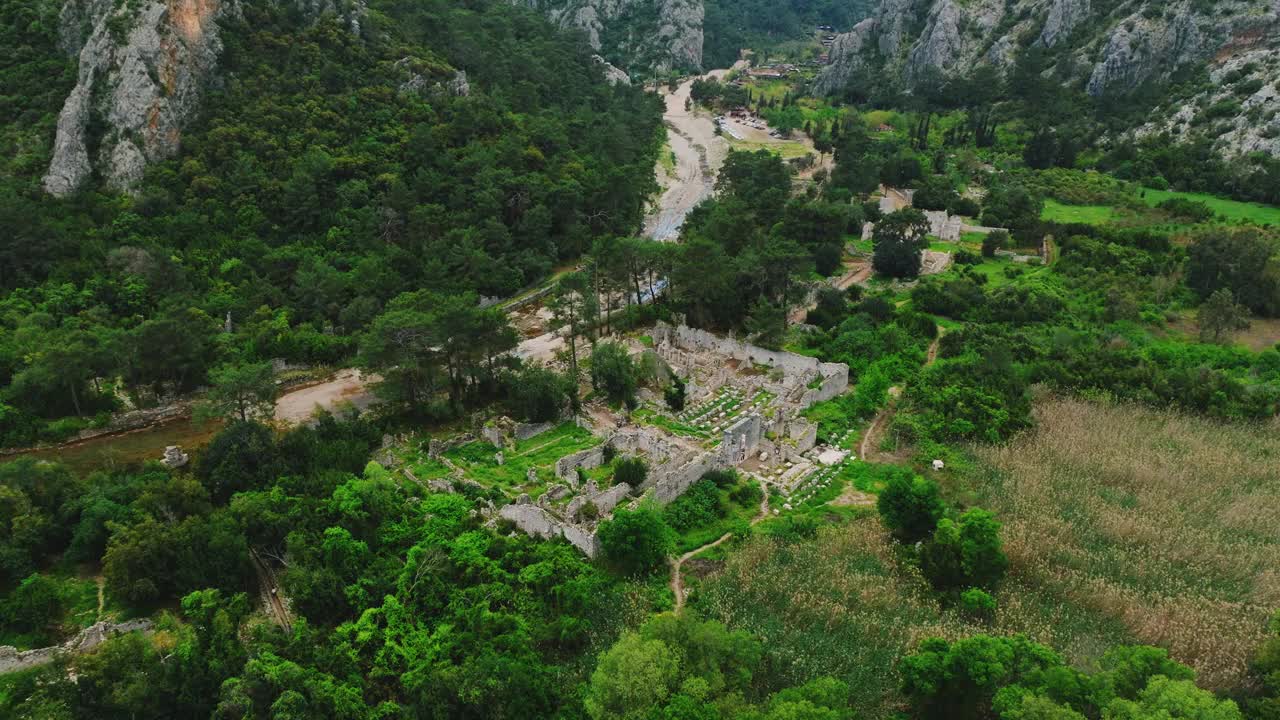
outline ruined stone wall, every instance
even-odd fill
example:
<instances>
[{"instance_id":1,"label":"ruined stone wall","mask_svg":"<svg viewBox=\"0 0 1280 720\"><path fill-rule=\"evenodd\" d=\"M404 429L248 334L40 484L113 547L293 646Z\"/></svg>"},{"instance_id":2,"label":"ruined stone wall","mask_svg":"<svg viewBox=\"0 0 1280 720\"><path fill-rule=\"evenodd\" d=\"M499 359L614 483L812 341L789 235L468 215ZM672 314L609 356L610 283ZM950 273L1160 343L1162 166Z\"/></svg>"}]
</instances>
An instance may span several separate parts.
<instances>
[{"instance_id":1,"label":"ruined stone wall","mask_svg":"<svg viewBox=\"0 0 1280 720\"><path fill-rule=\"evenodd\" d=\"M25 651L19 651L11 646L0 646L0 674L21 671L52 662L57 655L89 651L115 635L129 632L150 630L152 622L146 618L119 623L99 622L85 629L69 640L59 645Z\"/></svg>"},{"instance_id":2,"label":"ruined stone wall","mask_svg":"<svg viewBox=\"0 0 1280 720\"><path fill-rule=\"evenodd\" d=\"M788 437L794 442L796 450L801 453L806 452L816 446L817 434L817 425L801 418L796 418L790 422L788 429Z\"/></svg>"},{"instance_id":3,"label":"ruined stone wall","mask_svg":"<svg viewBox=\"0 0 1280 720\"><path fill-rule=\"evenodd\" d=\"M595 558L599 551L599 544L593 533L560 520L538 506L527 504L513 504L502 507L498 512L501 517L511 521L521 530L531 536L546 539L553 539L557 537L563 537L590 558Z\"/></svg>"},{"instance_id":4,"label":"ruined stone wall","mask_svg":"<svg viewBox=\"0 0 1280 720\"><path fill-rule=\"evenodd\" d=\"M619 483L619 484L609 488L598 494L590 500L592 501L601 515L609 513L620 503L629 496L632 490L631 486L625 483Z\"/></svg>"},{"instance_id":5,"label":"ruined stone wall","mask_svg":"<svg viewBox=\"0 0 1280 720\"><path fill-rule=\"evenodd\" d=\"M849 370L847 365L840 363L821 363L819 372L823 379L820 386L809 390L798 403L802 409L806 409L817 403L826 401L845 393L849 386Z\"/></svg>"},{"instance_id":6,"label":"ruined stone wall","mask_svg":"<svg viewBox=\"0 0 1280 720\"><path fill-rule=\"evenodd\" d=\"M662 467L651 471L652 486L654 499L665 505L675 500L693 484L709 471L728 468L721 460L720 455L709 451L697 454L681 463Z\"/></svg>"},{"instance_id":7,"label":"ruined stone wall","mask_svg":"<svg viewBox=\"0 0 1280 720\"><path fill-rule=\"evenodd\" d=\"M958 242L962 235L963 221L960 216L952 216L945 210L939 211L925 211L925 215L930 225L930 234L946 242Z\"/></svg>"},{"instance_id":8,"label":"ruined stone wall","mask_svg":"<svg viewBox=\"0 0 1280 720\"><path fill-rule=\"evenodd\" d=\"M711 352L749 364L778 368L791 375L817 374L819 366L817 359L786 352L768 350L730 338L720 337L705 331L684 326L674 327L660 323L654 329L655 341L666 341L678 348L688 351Z\"/></svg>"},{"instance_id":9,"label":"ruined stone wall","mask_svg":"<svg viewBox=\"0 0 1280 720\"><path fill-rule=\"evenodd\" d=\"M536 436L550 431L556 427L556 423L517 423L513 432L513 436L516 441L524 441Z\"/></svg>"},{"instance_id":10,"label":"ruined stone wall","mask_svg":"<svg viewBox=\"0 0 1280 720\"><path fill-rule=\"evenodd\" d=\"M758 446L763 434L763 422L760 415L754 413L738 419L732 426L724 431L723 437L720 447L720 461L726 465L736 465L745 461Z\"/></svg>"},{"instance_id":11,"label":"ruined stone wall","mask_svg":"<svg viewBox=\"0 0 1280 720\"><path fill-rule=\"evenodd\" d=\"M603 445L566 456L557 461L555 471L558 478L568 482L576 488L578 484L577 469L589 470L601 466L604 462L604 454Z\"/></svg>"}]
</instances>

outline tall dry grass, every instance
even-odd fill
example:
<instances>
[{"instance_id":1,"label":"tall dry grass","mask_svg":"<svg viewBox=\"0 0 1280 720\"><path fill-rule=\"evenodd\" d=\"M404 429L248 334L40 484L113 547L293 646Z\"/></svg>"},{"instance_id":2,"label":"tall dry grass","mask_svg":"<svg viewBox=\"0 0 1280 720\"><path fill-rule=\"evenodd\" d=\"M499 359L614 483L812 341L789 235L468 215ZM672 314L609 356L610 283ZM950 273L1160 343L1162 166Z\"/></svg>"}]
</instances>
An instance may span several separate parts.
<instances>
[{"instance_id":1,"label":"tall dry grass","mask_svg":"<svg viewBox=\"0 0 1280 720\"><path fill-rule=\"evenodd\" d=\"M902 707L896 671L897 661L926 636L955 638L982 631L942 612L915 567L899 560L886 533L874 517L823 528L816 540L791 543L756 535L728 554L723 570L705 579L695 595L697 609L735 628L749 630L763 641L768 662L764 676L776 687L796 685L824 675L839 677L855 689L853 701L861 719L889 718Z\"/></svg>"},{"instance_id":2,"label":"tall dry grass","mask_svg":"<svg viewBox=\"0 0 1280 720\"><path fill-rule=\"evenodd\" d=\"M1274 424L1230 425L1132 406L1105 405L1057 398L1037 406L1037 429L1002 447L980 448L975 453L991 468L973 473L980 501L998 512L1011 562L1011 583L1002 593L1001 627L1029 626L1025 629L1074 655L1086 656L1118 627L1137 641L1163 646L1197 670L1202 685L1220 690L1243 682L1249 656L1260 641L1268 614L1280 606L1280 436ZM1086 612L1074 622L1033 627L1052 615L1043 609L1056 605L1065 612Z\"/></svg>"}]
</instances>

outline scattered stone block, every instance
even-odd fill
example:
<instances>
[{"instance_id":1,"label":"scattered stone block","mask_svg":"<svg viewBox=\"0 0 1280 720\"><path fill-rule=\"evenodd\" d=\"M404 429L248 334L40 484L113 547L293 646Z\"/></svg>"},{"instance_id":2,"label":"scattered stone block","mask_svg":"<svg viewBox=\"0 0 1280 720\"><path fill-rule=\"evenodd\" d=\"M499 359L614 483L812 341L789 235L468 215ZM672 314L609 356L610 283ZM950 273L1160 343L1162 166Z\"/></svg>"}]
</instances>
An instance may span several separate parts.
<instances>
[{"instance_id":1,"label":"scattered stone block","mask_svg":"<svg viewBox=\"0 0 1280 720\"><path fill-rule=\"evenodd\" d=\"M165 466L171 469L176 469L184 466L188 464L190 460L189 454L183 452L180 446L167 446L160 462Z\"/></svg>"}]
</instances>

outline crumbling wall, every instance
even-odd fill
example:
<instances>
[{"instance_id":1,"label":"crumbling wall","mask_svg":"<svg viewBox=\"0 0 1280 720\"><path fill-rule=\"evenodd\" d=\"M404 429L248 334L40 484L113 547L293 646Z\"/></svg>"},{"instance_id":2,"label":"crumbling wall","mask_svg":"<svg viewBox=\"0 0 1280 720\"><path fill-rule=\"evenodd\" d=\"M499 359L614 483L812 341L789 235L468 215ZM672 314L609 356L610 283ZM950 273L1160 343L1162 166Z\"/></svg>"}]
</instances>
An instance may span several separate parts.
<instances>
[{"instance_id":1,"label":"crumbling wall","mask_svg":"<svg viewBox=\"0 0 1280 720\"><path fill-rule=\"evenodd\" d=\"M428 441L428 457L431 459L438 459L440 455L463 445L476 441L476 437L468 433L464 433L444 440L433 438Z\"/></svg>"},{"instance_id":2,"label":"crumbling wall","mask_svg":"<svg viewBox=\"0 0 1280 720\"><path fill-rule=\"evenodd\" d=\"M800 399L798 403L801 409L806 409L817 403L832 399L846 392L849 386L849 367L842 363L820 363L819 372L822 382L817 388L810 388Z\"/></svg>"},{"instance_id":3,"label":"crumbling wall","mask_svg":"<svg viewBox=\"0 0 1280 720\"><path fill-rule=\"evenodd\" d=\"M789 423L788 436L795 445L797 452L804 453L816 446L817 434L817 425L801 418L796 418Z\"/></svg>"},{"instance_id":4,"label":"crumbling wall","mask_svg":"<svg viewBox=\"0 0 1280 720\"><path fill-rule=\"evenodd\" d=\"M589 557L594 559L600 553L600 545L595 533L572 525L566 525L561 528L564 538L572 545Z\"/></svg>"},{"instance_id":5,"label":"crumbling wall","mask_svg":"<svg viewBox=\"0 0 1280 720\"><path fill-rule=\"evenodd\" d=\"M603 446L599 446L566 456L557 461L555 471L558 478L568 482L575 487L578 485L577 469L589 470L601 466L604 462L604 453Z\"/></svg>"},{"instance_id":6,"label":"crumbling wall","mask_svg":"<svg viewBox=\"0 0 1280 720\"><path fill-rule=\"evenodd\" d=\"M819 363L817 359L786 352L768 350L730 338L720 337L705 331L684 326L674 327L659 322L654 330L655 341L664 340L683 350L716 353L745 363L782 369L787 374L802 375L807 373L817 375Z\"/></svg>"},{"instance_id":7,"label":"crumbling wall","mask_svg":"<svg viewBox=\"0 0 1280 720\"><path fill-rule=\"evenodd\" d=\"M555 423L548 422L546 423L517 423L513 432L513 436L516 441L524 441L550 431L556 427Z\"/></svg>"},{"instance_id":8,"label":"crumbling wall","mask_svg":"<svg viewBox=\"0 0 1280 720\"><path fill-rule=\"evenodd\" d=\"M11 646L0 646L0 674L24 670L52 662L58 654L64 654L89 651L113 636L124 633L149 630L152 626L152 622L146 618L119 623L99 622L86 628L68 641L58 645L24 651L19 651Z\"/></svg>"},{"instance_id":9,"label":"crumbling wall","mask_svg":"<svg viewBox=\"0 0 1280 720\"><path fill-rule=\"evenodd\" d=\"M721 462L719 454L708 451L697 454L681 463L662 467L657 473L651 472L653 496L656 501L665 505L675 500L681 495L695 482L712 470L723 469L729 467Z\"/></svg>"},{"instance_id":10,"label":"crumbling wall","mask_svg":"<svg viewBox=\"0 0 1280 720\"><path fill-rule=\"evenodd\" d=\"M727 465L736 465L745 461L759 444L763 433L763 422L760 415L753 413L740 418L731 426L724 431L723 437L720 447L721 462Z\"/></svg>"},{"instance_id":11,"label":"crumbling wall","mask_svg":"<svg viewBox=\"0 0 1280 720\"><path fill-rule=\"evenodd\" d=\"M951 242L956 242L960 241L963 225L963 219L959 216L952 216L945 210L938 211L923 211L930 225L930 234L944 241Z\"/></svg>"},{"instance_id":12,"label":"crumbling wall","mask_svg":"<svg viewBox=\"0 0 1280 720\"><path fill-rule=\"evenodd\" d=\"M498 513L502 518L512 521L518 528L531 536L546 539L562 537L589 557L594 558L598 554L599 544L593 533L555 518L542 508L531 504L511 504L501 508Z\"/></svg>"},{"instance_id":13,"label":"crumbling wall","mask_svg":"<svg viewBox=\"0 0 1280 720\"><path fill-rule=\"evenodd\" d=\"M605 514L610 513L617 505L629 496L632 490L631 486L626 483L620 483L601 492L590 500L596 507L600 514Z\"/></svg>"}]
</instances>

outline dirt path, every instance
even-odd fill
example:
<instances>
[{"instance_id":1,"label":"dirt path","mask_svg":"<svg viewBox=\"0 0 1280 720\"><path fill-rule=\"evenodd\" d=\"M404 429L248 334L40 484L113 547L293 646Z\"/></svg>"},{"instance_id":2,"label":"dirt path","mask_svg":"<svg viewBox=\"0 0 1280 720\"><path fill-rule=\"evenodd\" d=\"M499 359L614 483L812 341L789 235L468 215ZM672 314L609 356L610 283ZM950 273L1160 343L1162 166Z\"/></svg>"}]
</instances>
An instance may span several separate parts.
<instances>
[{"instance_id":1,"label":"dirt path","mask_svg":"<svg viewBox=\"0 0 1280 720\"><path fill-rule=\"evenodd\" d=\"M282 599L280 589L274 573L256 551L251 549L250 554L259 581L259 585L266 605L276 624L287 631L291 631L291 622L286 608Z\"/></svg>"},{"instance_id":2,"label":"dirt path","mask_svg":"<svg viewBox=\"0 0 1280 720\"><path fill-rule=\"evenodd\" d=\"M674 613L679 614L683 610L687 595L683 584L682 569L684 563L694 557L729 540L734 533L726 533L716 540L694 549L671 561L671 578L669 584L675 598L674 607ZM751 520L750 525L755 526L769 515L768 494L767 488L762 484L763 496L759 513Z\"/></svg>"},{"instance_id":3,"label":"dirt path","mask_svg":"<svg viewBox=\"0 0 1280 720\"><path fill-rule=\"evenodd\" d=\"M861 260L847 263L845 273L838 277L828 279L827 284L839 290L846 290L856 284L862 283L869 279L873 271L871 264ZM793 308L790 313L788 319L790 324L799 324L804 322L809 311L813 310L817 305L815 292L815 301Z\"/></svg>"},{"instance_id":4,"label":"dirt path","mask_svg":"<svg viewBox=\"0 0 1280 720\"><path fill-rule=\"evenodd\" d=\"M363 411L371 406L375 399L369 387L381 379L374 375L365 375L354 369L344 369L326 382L288 393L277 399L274 417L278 421L293 425L309 422L318 407L331 411L348 402Z\"/></svg>"},{"instance_id":5,"label":"dirt path","mask_svg":"<svg viewBox=\"0 0 1280 720\"><path fill-rule=\"evenodd\" d=\"M884 409L875 417L862 438L859 448L858 457L865 462L875 462L874 458L878 453L878 434L884 429L896 408L896 402L900 393L900 388L890 387L888 393L890 397ZM936 362L941 340L946 331L942 326L937 326L938 334L928 348L926 354L926 361L923 367L928 367Z\"/></svg>"}]
</instances>

